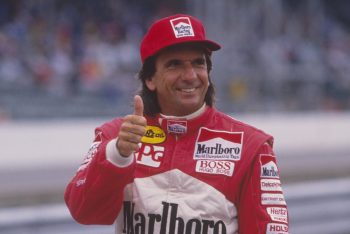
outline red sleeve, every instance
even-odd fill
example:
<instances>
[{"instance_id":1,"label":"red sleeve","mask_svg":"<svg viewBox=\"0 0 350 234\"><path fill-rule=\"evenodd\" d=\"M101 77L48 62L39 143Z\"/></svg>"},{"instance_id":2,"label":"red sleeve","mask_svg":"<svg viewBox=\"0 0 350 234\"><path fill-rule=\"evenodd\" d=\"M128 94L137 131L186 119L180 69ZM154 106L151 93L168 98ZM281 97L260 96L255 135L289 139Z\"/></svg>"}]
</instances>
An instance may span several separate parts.
<instances>
[{"instance_id":1,"label":"red sleeve","mask_svg":"<svg viewBox=\"0 0 350 234\"><path fill-rule=\"evenodd\" d=\"M288 234L288 214L287 207L282 190L278 167L277 168L276 157L270 145L266 143L259 150L254 160L250 170L245 179L242 188L241 197L238 209L239 234L246 234L255 233L264 234Z\"/></svg>"},{"instance_id":2,"label":"red sleeve","mask_svg":"<svg viewBox=\"0 0 350 234\"><path fill-rule=\"evenodd\" d=\"M134 163L127 167L123 168L119 168L108 161L105 156L107 143L111 140L115 138L119 129L118 125L113 126L110 122L101 128L96 129L95 134L95 139L88 153L76 174L67 186L64 197L67 205L71 214L76 221L83 224L112 224L115 220L121 207L123 199L123 191L125 186L132 181L134 169Z\"/></svg>"}]
</instances>

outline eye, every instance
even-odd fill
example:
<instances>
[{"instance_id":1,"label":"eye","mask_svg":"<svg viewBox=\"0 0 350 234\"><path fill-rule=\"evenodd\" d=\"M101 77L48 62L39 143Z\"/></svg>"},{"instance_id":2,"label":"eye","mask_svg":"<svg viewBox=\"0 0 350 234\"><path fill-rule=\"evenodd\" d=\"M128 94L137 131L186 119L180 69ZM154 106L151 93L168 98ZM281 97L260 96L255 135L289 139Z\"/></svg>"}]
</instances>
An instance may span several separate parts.
<instances>
[{"instance_id":1,"label":"eye","mask_svg":"<svg viewBox=\"0 0 350 234\"><path fill-rule=\"evenodd\" d=\"M206 65L206 60L203 58L197 58L199 59L195 59L193 62L193 66L200 67L205 67Z\"/></svg>"},{"instance_id":2,"label":"eye","mask_svg":"<svg viewBox=\"0 0 350 234\"><path fill-rule=\"evenodd\" d=\"M181 61L176 59L175 59L168 61L166 64L166 68L170 69L174 69L180 66L181 65Z\"/></svg>"}]
</instances>

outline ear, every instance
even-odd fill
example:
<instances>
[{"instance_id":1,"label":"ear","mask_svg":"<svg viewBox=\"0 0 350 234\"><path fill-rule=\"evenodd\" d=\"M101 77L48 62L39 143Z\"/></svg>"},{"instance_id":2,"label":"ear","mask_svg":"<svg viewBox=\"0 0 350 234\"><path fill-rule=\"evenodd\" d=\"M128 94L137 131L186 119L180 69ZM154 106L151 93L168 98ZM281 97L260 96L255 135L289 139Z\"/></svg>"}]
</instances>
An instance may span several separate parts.
<instances>
[{"instance_id":1,"label":"ear","mask_svg":"<svg viewBox=\"0 0 350 234\"><path fill-rule=\"evenodd\" d=\"M154 82L154 79L153 78L149 80L148 79L145 81L146 85L149 90L154 91L156 90L156 86Z\"/></svg>"}]
</instances>

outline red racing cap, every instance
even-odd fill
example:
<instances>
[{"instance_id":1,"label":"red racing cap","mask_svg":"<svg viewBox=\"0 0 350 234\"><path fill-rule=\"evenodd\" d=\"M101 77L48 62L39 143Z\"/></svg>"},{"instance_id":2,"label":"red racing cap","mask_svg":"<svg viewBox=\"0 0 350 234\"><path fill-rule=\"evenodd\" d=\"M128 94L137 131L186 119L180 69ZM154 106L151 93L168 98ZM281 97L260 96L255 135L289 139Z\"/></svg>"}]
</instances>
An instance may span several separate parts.
<instances>
[{"instance_id":1,"label":"red racing cap","mask_svg":"<svg viewBox=\"0 0 350 234\"><path fill-rule=\"evenodd\" d=\"M140 48L140 52L142 63L149 57L156 54L157 52L166 47L181 43L192 42L197 42L203 44L210 52L218 50L222 47L219 44L213 41L207 39L204 27L201 21L194 17L189 15L181 14L177 14L167 17L163 18L153 23L144 37L141 43Z\"/></svg>"}]
</instances>

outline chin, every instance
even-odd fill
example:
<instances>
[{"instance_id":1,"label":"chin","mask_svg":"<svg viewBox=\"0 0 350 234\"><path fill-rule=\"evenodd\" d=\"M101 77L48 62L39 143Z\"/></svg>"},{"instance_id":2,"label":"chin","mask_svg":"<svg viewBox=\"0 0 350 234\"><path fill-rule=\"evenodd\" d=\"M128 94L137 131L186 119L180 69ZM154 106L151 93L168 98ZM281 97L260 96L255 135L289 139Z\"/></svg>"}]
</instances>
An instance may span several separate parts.
<instances>
[{"instance_id":1,"label":"chin","mask_svg":"<svg viewBox=\"0 0 350 234\"><path fill-rule=\"evenodd\" d=\"M187 114L185 115L190 114L196 111L201 107L202 107L202 105L197 103L183 103L181 106L181 110L187 113Z\"/></svg>"}]
</instances>

